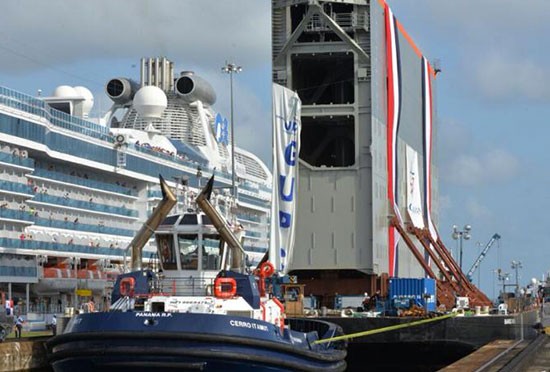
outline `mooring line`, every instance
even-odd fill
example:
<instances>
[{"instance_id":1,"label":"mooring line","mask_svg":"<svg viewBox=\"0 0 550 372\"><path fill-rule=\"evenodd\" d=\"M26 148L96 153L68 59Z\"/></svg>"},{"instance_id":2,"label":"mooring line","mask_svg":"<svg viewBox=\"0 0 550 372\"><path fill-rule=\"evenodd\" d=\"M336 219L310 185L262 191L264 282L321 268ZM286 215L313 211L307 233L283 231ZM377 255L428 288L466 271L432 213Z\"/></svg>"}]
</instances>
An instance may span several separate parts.
<instances>
[{"instance_id":1,"label":"mooring line","mask_svg":"<svg viewBox=\"0 0 550 372\"><path fill-rule=\"evenodd\" d=\"M457 316L456 312L449 314L433 318L425 319L408 323L399 324L381 328L345 335L329 338L314 341L313 344L318 344L331 342L351 339L390 331L419 325L442 320Z\"/></svg>"}]
</instances>

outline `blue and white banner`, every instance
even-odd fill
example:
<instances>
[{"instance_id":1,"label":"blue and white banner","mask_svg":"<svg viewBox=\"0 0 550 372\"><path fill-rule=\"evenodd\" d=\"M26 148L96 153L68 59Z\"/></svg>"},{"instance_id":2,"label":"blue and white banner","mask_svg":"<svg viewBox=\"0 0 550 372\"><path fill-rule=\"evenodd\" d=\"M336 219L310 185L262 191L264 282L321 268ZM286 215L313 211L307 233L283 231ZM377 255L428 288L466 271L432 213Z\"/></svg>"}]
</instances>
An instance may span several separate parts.
<instances>
[{"instance_id":1,"label":"blue and white banner","mask_svg":"<svg viewBox=\"0 0 550 372\"><path fill-rule=\"evenodd\" d=\"M277 270L284 274L288 271L288 265L291 260L295 237L295 225L298 172L298 163L300 144L301 118L301 101L296 93L278 84L273 84L273 181L271 215L270 251L269 259L275 266Z\"/></svg>"}]
</instances>

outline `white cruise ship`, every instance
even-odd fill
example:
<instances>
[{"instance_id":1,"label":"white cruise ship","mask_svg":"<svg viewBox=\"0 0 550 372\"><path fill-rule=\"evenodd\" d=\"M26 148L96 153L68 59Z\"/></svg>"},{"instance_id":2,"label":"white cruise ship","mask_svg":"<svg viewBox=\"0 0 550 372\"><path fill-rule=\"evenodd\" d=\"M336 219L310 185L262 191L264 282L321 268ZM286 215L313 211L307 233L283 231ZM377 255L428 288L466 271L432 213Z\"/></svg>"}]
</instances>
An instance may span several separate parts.
<instances>
[{"instance_id":1,"label":"white cruise ship","mask_svg":"<svg viewBox=\"0 0 550 372\"><path fill-rule=\"evenodd\" d=\"M114 103L101 120L87 118L93 104L93 95L84 87L58 86L50 97L34 97L0 86L0 290L22 312L55 313L93 299L99 309L109 298L109 282L122 270L130 241L160 199L159 174L176 190L179 199L176 207L179 211L190 206L200 184L216 173L215 205L227 216L235 216L232 223L245 227L244 246L251 264L257 263L267 250L272 173L257 156L237 147L232 157L228 121L213 108L216 96L209 83L189 71L174 74L174 63L164 58L143 58L139 82L126 78L115 78L106 83L106 93ZM144 262L155 262L156 248L152 239L144 249ZM238 199L231 198L233 181ZM235 178L231 175L233 157L235 160Z\"/></svg>"}]
</instances>

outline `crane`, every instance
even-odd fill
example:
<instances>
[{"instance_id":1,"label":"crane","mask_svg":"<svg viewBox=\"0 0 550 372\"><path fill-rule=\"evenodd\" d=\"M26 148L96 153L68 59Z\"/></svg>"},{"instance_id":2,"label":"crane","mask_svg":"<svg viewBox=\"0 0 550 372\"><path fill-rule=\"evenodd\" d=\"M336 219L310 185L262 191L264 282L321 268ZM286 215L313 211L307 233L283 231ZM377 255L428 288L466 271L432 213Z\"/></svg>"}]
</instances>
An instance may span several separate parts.
<instances>
[{"instance_id":1,"label":"crane","mask_svg":"<svg viewBox=\"0 0 550 372\"><path fill-rule=\"evenodd\" d=\"M495 233L481 252L466 275L470 282L472 281L472 276L475 271L479 266L489 250L494 243L496 241L500 239L502 237L497 233Z\"/></svg>"}]
</instances>

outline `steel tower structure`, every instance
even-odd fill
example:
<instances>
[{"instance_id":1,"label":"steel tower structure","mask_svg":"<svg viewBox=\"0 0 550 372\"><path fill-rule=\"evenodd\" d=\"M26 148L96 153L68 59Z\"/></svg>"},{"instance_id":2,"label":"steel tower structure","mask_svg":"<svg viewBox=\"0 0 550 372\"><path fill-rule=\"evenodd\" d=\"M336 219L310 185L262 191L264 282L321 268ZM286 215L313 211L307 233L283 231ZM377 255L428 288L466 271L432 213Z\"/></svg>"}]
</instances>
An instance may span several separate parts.
<instances>
[{"instance_id":1,"label":"steel tower structure","mask_svg":"<svg viewBox=\"0 0 550 372\"><path fill-rule=\"evenodd\" d=\"M387 196L386 57L384 1L354 0L325 1L313 0L272 0L272 45L273 81L297 92L302 100L302 128L299 175L296 242L290 268L291 273L297 274L311 294L327 293L354 294L374 291L377 287L377 278L388 271L388 228L391 215ZM409 145L422 153L421 124L416 127L404 125L398 141L398 154L401 165L405 163L405 146ZM423 277L423 270L403 243L398 252L400 276ZM416 79L416 70L420 71L419 57L408 52L417 47L408 40L403 43L402 68ZM414 108L404 113L404 118L421 122L421 108ZM401 177L399 198L405 199L405 177ZM413 85L419 92L420 74ZM437 197L437 183L433 182L433 193ZM404 173L404 165L397 171Z\"/></svg>"}]
</instances>

